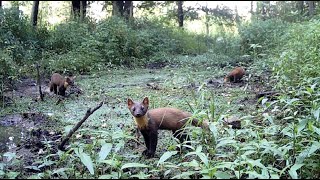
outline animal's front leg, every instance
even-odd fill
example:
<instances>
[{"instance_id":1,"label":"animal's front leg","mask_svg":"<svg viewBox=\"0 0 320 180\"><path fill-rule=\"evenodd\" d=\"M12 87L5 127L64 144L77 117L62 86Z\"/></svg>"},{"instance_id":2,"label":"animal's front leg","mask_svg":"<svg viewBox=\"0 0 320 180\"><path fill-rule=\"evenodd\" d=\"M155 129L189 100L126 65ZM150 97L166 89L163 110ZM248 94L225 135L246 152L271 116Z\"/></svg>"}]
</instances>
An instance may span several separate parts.
<instances>
[{"instance_id":1,"label":"animal's front leg","mask_svg":"<svg viewBox=\"0 0 320 180\"><path fill-rule=\"evenodd\" d=\"M147 155L147 153L150 148L150 140L148 132L144 130L139 131L141 132L144 138L145 143L147 148L148 149L144 150L142 154L145 155Z\"/></svg>"},{"instance_id":2,"label":"animal's front leg","mask_svg":"<svg viewBox=\"0 0 320 180\"><path fill-rule=\"evenodd\" d=\"M158 137L158 132L156 131L152 132L151 130L150 135L149 147L150 147L148 152L147 153L148 158L154 157L157 145Z\"/></svg>"}]
</instances>

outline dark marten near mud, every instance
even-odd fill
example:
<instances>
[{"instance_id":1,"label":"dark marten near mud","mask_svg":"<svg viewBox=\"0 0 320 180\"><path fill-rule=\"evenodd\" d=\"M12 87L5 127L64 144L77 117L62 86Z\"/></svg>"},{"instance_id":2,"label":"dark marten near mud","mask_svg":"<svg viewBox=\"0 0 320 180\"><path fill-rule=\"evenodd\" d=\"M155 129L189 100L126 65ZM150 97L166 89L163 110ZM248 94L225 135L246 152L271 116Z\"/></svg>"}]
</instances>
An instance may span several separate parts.
<instances>
[{"instance_id":1,"label":"dark marten near mud","mask_svg":"<svg viewBox=\"0 0 320 180\"><path fill-rule=\"evenodd\" d=\"M174 137L180 140L181 143L188 138L187 135L181 133L183 127L188 120L193 114L174 108L159 108L148 110L149 104L148 97L145 97L142 102L133 102L130 98L127 100L127 104L130 111L133 116L136 123L140 131L144 138L147 149L141 153L149 158L154 157L156 149L158 138L158 129L171 130L173 133ZM203 122L202 126L201 126L196 119L192 119L192 125L197 126L204 128L208 128L208 122Z\"/></svg>"},{"instance_id":2,"label":"dark marten near mud","mask_svg":"<svg viewBox=\"0 0 320 180\"><path fill-rule=\"evenodd\" d=\"M224 82L228 82L231 81L235 83L235 82L239 82L241 78L245 75L245 70L241 67L238 67L234 68L226 77L225 75Z\"/></svg>"},{"instance_id":3,"label":"dark marten near mud","mask_svg":"<svg viewBox=\"0 0 320 180\"><path fill-rule=\"evenodd\" d=\"M71 86L75 84L74 83L75 76L73 77L64 77L62 76L58 73L54 73L51 78L50 85L49 84L51 93L53 90L55 94L65 96L65 92L68 86L71 85Z\"/></svg>"}]
</instances>

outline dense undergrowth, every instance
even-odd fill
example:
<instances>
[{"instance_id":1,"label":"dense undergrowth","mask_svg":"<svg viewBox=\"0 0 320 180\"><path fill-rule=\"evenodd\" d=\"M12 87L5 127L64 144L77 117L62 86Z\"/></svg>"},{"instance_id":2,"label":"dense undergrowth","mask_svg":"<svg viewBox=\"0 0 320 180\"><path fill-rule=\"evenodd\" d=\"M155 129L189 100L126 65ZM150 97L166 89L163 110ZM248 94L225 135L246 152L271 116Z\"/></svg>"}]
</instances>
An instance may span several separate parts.
<instances>
[{"instance_id":1,"label":"dense undergrowth","mask_svg":"<svg viewBox=\"0 0 320 180\"><path fill-rule=\"evenodd\" d=\"M102 98L111 98L111 104L106 108L114 113L103 116L96 116L97 121L87 128L81 130L81 134L89 134L92 139L72 139L69 152L58 151L50 154L51 142L47 142L44 151L47 153L31 166L21 168L34 170L19 174L20 160L15 154L7 153L1 155L7 158L7 163L0 163L0 177L77 178L154 178L158 177L167 178L320 178L320 172L320 128L320 95L319 91L320 71L319 49L320 23L317 17L310 21L290 23L279 20L270 19L265 21L256 20L251 23L244 23L239 26L239 36L226 34L209 37L198 35L172 27L164 27L160 21L154 20L138 19L129 24L117 18L110 18L95 25L75 22L62 23L53 28L39 27L36 31L29 25L29 21L22 14L18 15L14 9L5 9L0 12L1 20L0 32L1 40L0 74L3 84L25 75L34 76L35 71L29 68L37 61L41 64L44 74L48 75L55 71L63 73L84 74L93 74L110 69L138 68L143 78L133 82L135 76L130 74L121 76L123 83L128 83L128 87L108 90L104 85L113 82L108 80L85 85L87 80L80 81L87 89L86 97L90 99L90 106ZM150 96L154 107L171 106L190 110L198 119L209 119L211 123L209 133L197 128L187 129L192 137L193 150L186 152L180 156L176 155L174 139L162 140L163 144L157 147L166 147L158 151L159 157L155 160L140 159L140 154L130 142L134 141L132 122L125 122L121 130L119 123L111 123L109 127L100 128L107 119L124 120L131 115L124 113L126 97L130 96L138 100L146 95ZM216 73L210 76L222 77L226 69L241 64L248 68L250 74L245 83L251 85L258 82L250 81L254 75L267 76L271 84L269 88L280 93L276 98L260 98L254 110L241 115L242 129L237 130L223 125L223 119L237 113L237 100L248 95L244 88L212 90L204 85L204 74L208 79L210 71ZM152 91L146 91L139 86L133 91L129 84L147 80L143 74L149 74L140 68L155 62L168 64L181 69L177 70L165 69L164 79L160 84L166 89L156 94ZM199 85L197 90L180 91L175 87L195 82ZM229 92L235 99L232 104L228 104L224 90ZM118 77L110 72L105 79ZM202 78L197 80L193 73ZM61 115L54 120L65 118ZM87 108L83 107L83 114Z\"/></svg>"}]
</instances>

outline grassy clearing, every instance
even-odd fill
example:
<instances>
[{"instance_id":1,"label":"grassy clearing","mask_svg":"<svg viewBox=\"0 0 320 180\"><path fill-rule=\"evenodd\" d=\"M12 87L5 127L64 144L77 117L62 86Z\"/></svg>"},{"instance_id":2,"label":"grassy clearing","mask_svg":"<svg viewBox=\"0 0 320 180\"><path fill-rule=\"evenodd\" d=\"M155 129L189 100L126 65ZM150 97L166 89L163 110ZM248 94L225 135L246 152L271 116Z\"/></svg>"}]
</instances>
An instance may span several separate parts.
<instances>
[{"instance_id":1,"label":"grassy clearing","mask_svg":"<svg viewBox=\"0 0 320 180\"><path fill-rule=\"evenodd\" d=\"M216 121L220 115L230 115L240 117L246 114L255 107L254 103L244 104L240 101L251 95L242 87L211 87L206 85L209 79L215 79L222 82L223 77L230 68L217 68L213 66L204 66L198 61L200 57L187 57L193 63L189 65L186 64L181 67L166 67L162 69L116 69L105 72L89 75L78 76L75 84L83 90L83 94L77 97L73 94L62 102L56 105L57 97L46 97L44 102L39 101L35 102L33 97L16 97L15 102L15 106L7 107L1 110L1 114L5 114L29 112L37 112L51 115L48 121L55 121L56 126L51 128L55 131L64 131L72 126L83 117L87 109L94 107L102 101L106 102L101 108L91 115L75 135L89 136L94 139L101 141L111 142L119 147L117 154L121 160L121 164L132 162L138 162L146 164L155 165L155 159L151 160L141 159L141 153L144 149L144 141L142 136L139 137L140 145L133 147L134 143L130 143L134 137L134 130L135 126L132 118L127 108L126 101L128 97L132 98L137 101L141 100L146 96L150 97L151 108L164 107L166 106L179 108L194 113L195 116L204 116L209 117L209 105L213 100L215 108L214 112L216 117L212 120ZM160 131L156 155L159 157L169 150L174 150L177 144L173 137L169 131ZM86 144L85 139L72 137L71 142L71 147ZM157 84L160 90L155 90L147 86L147 83ZM194 139L200 139L194 135L201 133L199 129L194 128L193 133ZM178 156L171 161L181 160ZM179 57L183 61L186 57ZM241 106L243 110L239 110Z\"/></svg>"}]
</instances>

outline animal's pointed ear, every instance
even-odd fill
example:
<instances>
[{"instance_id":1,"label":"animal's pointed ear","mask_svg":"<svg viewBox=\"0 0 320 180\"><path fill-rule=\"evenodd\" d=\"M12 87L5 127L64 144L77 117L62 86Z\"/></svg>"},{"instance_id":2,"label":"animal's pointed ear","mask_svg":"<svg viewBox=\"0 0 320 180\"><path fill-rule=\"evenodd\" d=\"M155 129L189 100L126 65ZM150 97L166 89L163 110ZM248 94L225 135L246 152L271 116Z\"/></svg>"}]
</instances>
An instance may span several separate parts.
<instances>
[{"instance_id":1,"label":"animal's pointed ear","mask_svg":"<svg viewBox=\"0 0 320 180\"><path fill-rule=\"evenodd\" d=\"M128 108L131 108L134 103L129 97L127 101Z\"/></svg>"},{"instance_id":2,"label":"animal's pointed ear","mask_svg":"<svg viewBox=\"0 0 320 180\"><path fill-rule=\"evenodd\" d=\"M149 101L148 97L146 97L143 99L143 103L142 101L143 105L149 106L147 105L149 105Z\"/></svg>"}]
</instances>

